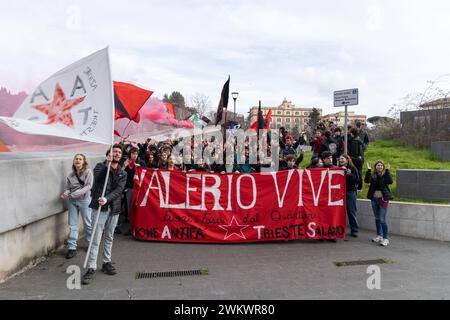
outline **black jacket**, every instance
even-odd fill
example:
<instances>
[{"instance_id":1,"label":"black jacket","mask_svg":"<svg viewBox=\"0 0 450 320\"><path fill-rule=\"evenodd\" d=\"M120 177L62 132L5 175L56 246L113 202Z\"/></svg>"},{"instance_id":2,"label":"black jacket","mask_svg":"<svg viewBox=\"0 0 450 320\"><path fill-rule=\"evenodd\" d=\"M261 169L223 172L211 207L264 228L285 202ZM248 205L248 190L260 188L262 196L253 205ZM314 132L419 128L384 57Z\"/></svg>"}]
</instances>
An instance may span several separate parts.
<instances>
[{"instance_id":1,"label":"black jacket","mask_svg":"<svg viewBox=\"0 0 450 320\"><path fill-rule=\"evenodd\" d=\"M322 156L322 153L326 151L334 151L333 155L337 150L337 143L335 139L331 137L328 138L325 138L322 142L320 146L320 149L319 156ZM335 145L334 148L330 148L330 144L331 145L333 144ZM333 149L335 150L332 150Z\"/></svg>"},{"instance_id":2,"label":"black jacket","mask_svg":"<svg viewBox=\"0 0 450 320\"><path fill-rule=\"evenodd\" d=\"M134 179L136 168L136 164L132 169L128 166L125 167L124 170L127 174L127 181L125 186L125 190L131 188L133 188L134 183ZM136 163L143 167L146 167L144 162L142 161L138 158L136 161Z\"/></svg>"},{"instance_id":3,"label":"black jacket","mask_svg":"<svg viewBox=\"0 0 450 320\"><path fill-rule=\"evenodd\" d=\"M363 143L359 137L353 137L350 135L348 135L348 154L351 158L355 166L361 169L362 167L362 158L363 156L362 151L362 147Z\"/></svg>"},{"instance_id":4,"label":"black jacket","mask_svg":"<svg viewBox=\"0 0 450 320\"><path fill-rule=\"evenodd\" d=\"M369 190L367 196L368 199L372 199L376 190L380 190L382 194L384 200L393 200L393 196L388 184L393 184L393 180L389 170L386 168L384 176L377 175L376 178L373 177L370 168L366 173L364 181L370 184Z\"/></svg>"},{"instance_id":5,"label":"black jacket","mask_svg":"<svg viewBox=\"0 0 450 320\"><path fill-rule=\"evenodd\" d=\"M121 166L119 165L116 171L111 168L107 185L105 193L105 197L107 200L107 204L101 208L101 211L107 211L109 207L113 215L121 213L121 195L125 187L127 179L127 173L123 170ZM94 175L94 184L91 193L92 199L89 207L97 211L99 206L98 200L101 196L103 189L104 183L106 176L107 168L106 161L96 165L93 171Z\"/></svg>"},{"instance_id":6,"label":"black jacket","mask_svg":"<svg viewBox=\"0 0 450 320\"><path fill-rule=\"evenodd\" d=\"M332 138L336 141L337 145L337 148L336 153L332 156L337 159L339 157L343 154L344 154L344 148L345 144L344 141L344 137L342 136L336 136Z\"/></svg>"},{"instance_id":7,"label":"black jacket","mask_svg":"<svg viewBox=\"0 0 450 320\"><path fill-rule=\"evenodd\" d=\"M356 191L357 189L357 187L356 186L359 179L359 175L358 171L356 167L352 165L348 165L347 168L351 170L351 175L347 175L347 173L345 173L346 179L346 191Z\"/></svg>"},{"instance_id":8,"label":"black jacket","mask_svg":"<svg viewBox=\"0 0 450 320\"><path fill-rule=\"evenodd\" d=\"M362 152L364 156L364 152L367 150L369 143L369 138L368 134L365 130L361 130L358 134L358 136L361 140L363 144L362 145Z\"/></svg>"},{"instance_id":9,"label":"black jacket","mask_svg":"<svg viewBox=\"0 0 450 320\"><path fill-rule=\"evenodd\" d=\"M294 145L289 146L281 139L279 140L279 144L280 146L282 151L282 155L284 156L288 154L296 154L296 151L295 151L301 143L302 142L304 142L304 139L300 139L293 144Z\"/></svg>"}]
</instances>

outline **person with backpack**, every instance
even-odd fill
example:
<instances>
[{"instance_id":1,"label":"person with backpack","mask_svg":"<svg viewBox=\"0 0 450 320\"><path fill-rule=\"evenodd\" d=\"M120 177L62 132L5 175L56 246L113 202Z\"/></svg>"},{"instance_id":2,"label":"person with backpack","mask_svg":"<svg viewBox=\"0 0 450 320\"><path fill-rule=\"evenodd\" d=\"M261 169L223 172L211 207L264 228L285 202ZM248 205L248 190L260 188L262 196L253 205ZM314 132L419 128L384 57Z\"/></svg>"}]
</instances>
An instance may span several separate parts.
<instances>
[{"instance_id":1,"label":"person with backpack","mask_svg":"<svg viewBox=\"0 0 450 320\"><path fill-rule=\"evenodd\" d=\"M333 154L335 154L337 150L337 144L335 140L331 137L331 133L330 131L326 131L324 134L324 139L320 145L319 155L321 155L324 153L322 152L328 151L332 153Z\"/></svg>"}]
</instances>

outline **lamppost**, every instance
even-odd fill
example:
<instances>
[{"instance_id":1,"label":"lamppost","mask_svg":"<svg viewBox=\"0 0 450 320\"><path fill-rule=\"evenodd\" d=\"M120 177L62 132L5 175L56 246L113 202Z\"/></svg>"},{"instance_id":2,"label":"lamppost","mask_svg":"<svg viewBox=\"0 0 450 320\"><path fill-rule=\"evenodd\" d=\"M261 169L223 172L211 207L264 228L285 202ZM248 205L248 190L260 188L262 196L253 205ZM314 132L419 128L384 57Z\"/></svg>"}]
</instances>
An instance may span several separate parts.
<instances>
[{"instance_id":1,"label":"lamppost","mask_svg":"<svg viewBox=\"0 0 450 320\"><path fill-rule=\"evenodd\" d=\"M239 93L237 92L232 92L232 97L234 101L234 121L236 121L236 101L238 97Z\"/></svg>"}]
</instances>

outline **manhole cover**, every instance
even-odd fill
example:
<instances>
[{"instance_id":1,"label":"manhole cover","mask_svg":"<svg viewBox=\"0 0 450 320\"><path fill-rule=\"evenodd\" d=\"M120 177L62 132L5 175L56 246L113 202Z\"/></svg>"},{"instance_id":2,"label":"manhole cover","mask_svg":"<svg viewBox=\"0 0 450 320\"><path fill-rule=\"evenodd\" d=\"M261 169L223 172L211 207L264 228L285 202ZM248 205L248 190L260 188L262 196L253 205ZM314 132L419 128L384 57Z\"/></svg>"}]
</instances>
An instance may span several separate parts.
<instances>
[{"instance_id":1,"label":"manhole cover","mask_svg":"<svg viewBox=\"0 0 450 320\"><path fill-rule=\"evenodd\" d=\"M139 279L158 278L165 277L174 277L189 276L204 275L208 275L208 269L204 268L205 269L189 270L172 271L152 272L136 272L135 277L136 280Z\"/></svg>"},{"instance_id":2,"label":"manhole cover","mask_svg":"<svg viewBox=\"0 0 450 320\"><path fill-rule=\"evenodd\" d=\"M374 265L381 264L392 263L392 261L388 259L384 258L380 258L382 259L365 260L347 261L338 261L333 263L338 267L345 266L349 266L368 265Z\"/></svg>"}]
</instances>

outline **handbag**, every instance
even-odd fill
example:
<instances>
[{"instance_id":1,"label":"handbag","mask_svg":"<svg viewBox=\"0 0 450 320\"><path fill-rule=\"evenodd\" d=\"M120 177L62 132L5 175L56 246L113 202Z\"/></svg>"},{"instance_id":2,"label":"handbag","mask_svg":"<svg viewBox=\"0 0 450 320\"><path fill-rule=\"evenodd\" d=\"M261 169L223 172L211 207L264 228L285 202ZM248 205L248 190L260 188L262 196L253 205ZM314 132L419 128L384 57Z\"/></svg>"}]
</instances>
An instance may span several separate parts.
<instances>
[{"instance_id":1,"label":"handbag","mask_svg":"<svg viewBox=\"0 0 450 320\"><path fill-rule=\"evenodd\" d=\"M384 208L388 208L389 202L389 200L384 200L383 198L379 198L379 203L380 207Z\"/></svg>"}]
</instances>

